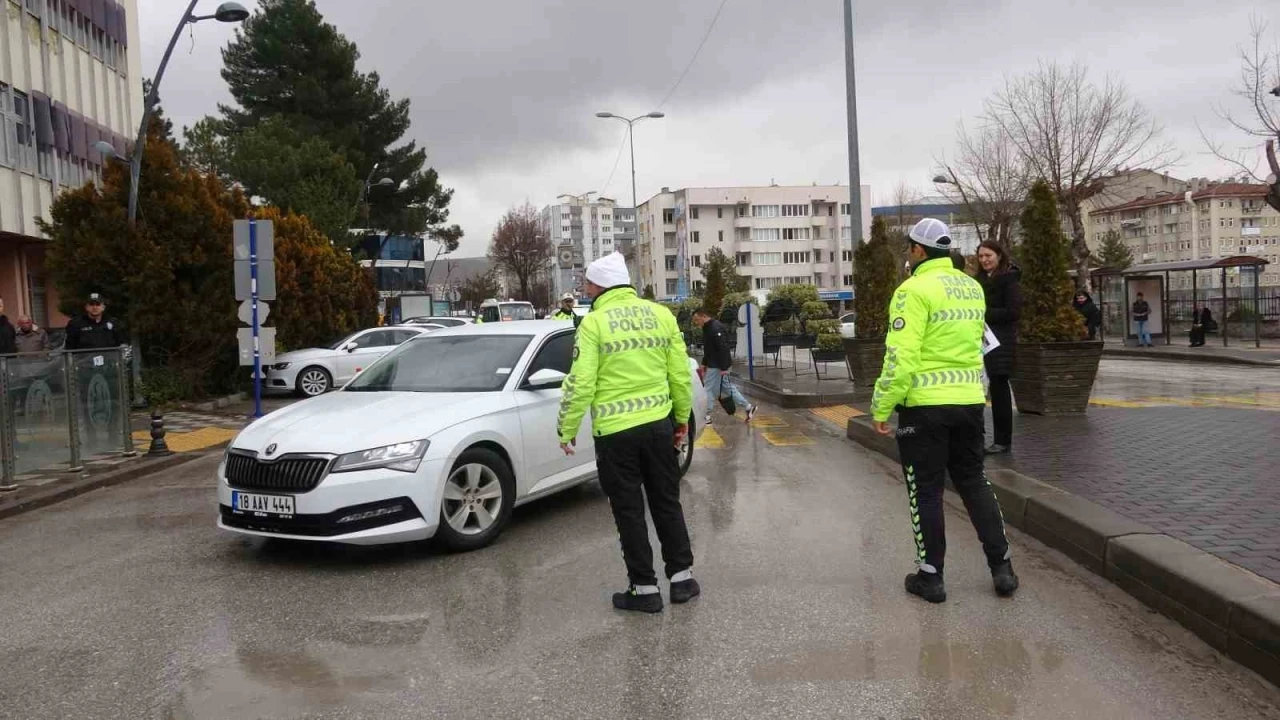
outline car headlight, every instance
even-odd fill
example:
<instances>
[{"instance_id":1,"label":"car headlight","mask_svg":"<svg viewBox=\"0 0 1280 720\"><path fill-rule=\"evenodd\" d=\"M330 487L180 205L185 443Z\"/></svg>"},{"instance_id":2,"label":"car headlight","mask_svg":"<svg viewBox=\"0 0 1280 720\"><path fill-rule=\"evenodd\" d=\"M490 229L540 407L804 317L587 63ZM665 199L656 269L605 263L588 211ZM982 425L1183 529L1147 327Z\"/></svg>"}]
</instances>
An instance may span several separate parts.
<instances>
[{"instance_id":1,"label":"car headlight","mask_svg":"<svg viewBox=\"0 0 1280 720\"><path fill-rule=\"evenodd\" d=\"M287 362L283 362L274 364L272 367L273 370L280 371L284 370L290 367L291 363Z\"/></svg>"},{"instance_id":2,"label":"car headlight","mask_svg":"<svg viewBox=\"0 0 1280 720\"><path fill-rule=\"evenodd\" d=\"M379 468L383 468L406 472L416 472L429 445L429 440L419 440L364 450L342 455L336 460L330 472L336 473Z\"/></svg>"}]
</instances>

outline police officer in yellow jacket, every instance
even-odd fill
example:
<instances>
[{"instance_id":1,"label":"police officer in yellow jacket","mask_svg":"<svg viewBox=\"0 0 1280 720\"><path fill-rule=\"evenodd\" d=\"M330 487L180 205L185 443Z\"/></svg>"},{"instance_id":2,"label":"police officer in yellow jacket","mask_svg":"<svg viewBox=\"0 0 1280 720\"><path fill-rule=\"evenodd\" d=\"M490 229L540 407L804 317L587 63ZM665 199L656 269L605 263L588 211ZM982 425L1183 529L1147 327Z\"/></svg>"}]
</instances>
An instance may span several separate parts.
<instances>
[{"instance_id":1,"label":"police officer in yellow jacket","mask_svg":"<svg viewBox=\"0 0 1280 720\"><path fill-rule=\"evenodd\" d=\"M564 382L557 432L564 453L573 454L573 443L584 416L590 411L600 485L610 499L630 583L627 591L613 594L613 605L620 609L654 613L662 611L663 603L657 583L644 509L645 496L660 543L673 604L686 602L701 594L698 583L692 576L693 555L679 495L680 474L674 447L687 436L693 391L685 346L675 319L666 308L638 297L631 284L622 254L615 252L591 263L586 271L587 289L593 307L578 326L571 372Z\"/></svg>"},{"instance_id":2,"label":"police officer in yellow jacket","mask_svg":"<svg viewBox=\"0 0 1280 720\"><path fill-rule=\"evenodd\" d=\"M984 405L982 340L986 307L982 287L965 273L954 268L949 253L953 247L947 226L938 220L927 217L910 230L912 275L894 293L890 306L885 361L871 401L875 429L885 436L893 432L886 422L896 409L899 415L896 436L906 479L919 570L904 581L908 592L936 604L946 600L943 572L945 549L943 498L945 475L949 473L983 545L996 591L1001 596L1012 596L1019 583L1013 571L1000 508L984 472Z\"/></svg>"}]
</instances>

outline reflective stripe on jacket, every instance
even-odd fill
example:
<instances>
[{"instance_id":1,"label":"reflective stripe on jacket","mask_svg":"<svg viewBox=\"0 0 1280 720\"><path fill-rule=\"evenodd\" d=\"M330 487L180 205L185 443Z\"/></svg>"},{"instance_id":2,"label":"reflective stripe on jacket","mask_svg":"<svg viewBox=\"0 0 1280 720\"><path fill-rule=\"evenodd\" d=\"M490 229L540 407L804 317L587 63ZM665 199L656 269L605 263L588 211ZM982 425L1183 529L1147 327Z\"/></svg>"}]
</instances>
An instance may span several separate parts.
<instances>
[{"instance_id":1,"label":"reflective stripe on jacket","mask_svg":"<svg viewBox=\"0 0 1280 720\"><path fill-rule=\"evenodd\" d=\"M576 336L571 372L564 382L557 432L562 443L568 443L575 438L584 416L590 411L594 436L609 435L668 417L674 412L677 422L687 422L692 409L692 385L685 344L674 317L666 308L638 297L634 288L624 286L607 290L593 302L592 311L582 318Z\"/></svg>"},{"instance_id":2,"label":"reflective stripe on jacket","mask_svg":"<svg viewBox=\"0 0 1280 720\"><path fill-rule=\"evenodd\" d=\"M560 308L553 314L552 319L559 320L572 320L576 315L571 311Z\"/></svg>"},{"instance_id":3,"label":"reflective stripe on jacket","mask_svg":"<svg viewBox=\"0 0 1280 720\"><path fill-rule=\"evenodd\" d=\"M889 309L890 328L886 338L886 352L882 372L876 384L872 404L873 419L886 422L897 406L978 405L984 404L982 340L986 308L983 290L977 281L953 267L949 257L922 262L895 293Z\"/></svg>"}]
</instances>

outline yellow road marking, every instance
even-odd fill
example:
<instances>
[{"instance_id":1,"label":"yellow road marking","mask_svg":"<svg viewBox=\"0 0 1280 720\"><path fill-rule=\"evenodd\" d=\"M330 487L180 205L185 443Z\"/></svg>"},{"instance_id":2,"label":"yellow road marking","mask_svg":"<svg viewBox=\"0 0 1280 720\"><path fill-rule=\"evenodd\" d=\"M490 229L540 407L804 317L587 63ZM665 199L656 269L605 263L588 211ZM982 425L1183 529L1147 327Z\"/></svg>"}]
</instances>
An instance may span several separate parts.
<instances>
[{"instance_id":1,"label":"yellow road marking","mask_svg":"<svg viewBox=\"0 0 1280 720\"><path fill-rule=\"evenodd\" d=\"M756 415L752 421L752 425L758 428L787 427L788 423L780 417L763 415Z\"/></svg>"},{"instance_id":2,"label":"yellow road marking","mask_svg":"<svg viewBox=\"0 0 1280 720\"><path fill-rule=\"evenodd\" d=\"M812 409L811 413L818 417L828 421L842 429L846 427L848 422L851 418L866 415L862 411L847 405L836 405L834 406Z\"/></svg>"},{"instance_id":3,"label":"yellow road marking","mask_svg":"<svg viewBox=\"0 0 1280 720\"><path fill-rule=\"evenodd\" d=\"M191 452L211 447L231 440L240 432L234 429L213 427L206 427L189 432L181 433L166 433L165 440L170 450L174 452ZM134 431L133 436L135 447L141 450L149 447L150 441L150 431Z\"/></svg>"},{"instance_id":4,"label":"yellow road marking","mask_svg":"<svg viewBox=\"0 0 1280 720\"><path fill-rule=\"evenodd\" d=\"M1152 407L1151 403L1134 400L1109 399L1101 398L1100 399L1090 399L1090 405L1105 407L1139 408Z\"/></svg>"},{"instance_id":5,"label":"yellow road marking","mask_svg":"<svg viewBox=\"0 0 1280 720\"><path fill-rule=\"evenodd\" d=\"M762 431L762 435L771 445L783 447L813 445L814 441L810 438L796 431Z\"/></svg>"},{"instance_id":6,"label":"yellow road marking","mask_svg":"<svg viewBox=\"0 0 1280 720\"><path fill-rule=\"evenodd\" d=\"M705 427L696 441L695 446L696 449L722 449L726 447L724 440L713 427Z\"/></svg>"}]
</instances>

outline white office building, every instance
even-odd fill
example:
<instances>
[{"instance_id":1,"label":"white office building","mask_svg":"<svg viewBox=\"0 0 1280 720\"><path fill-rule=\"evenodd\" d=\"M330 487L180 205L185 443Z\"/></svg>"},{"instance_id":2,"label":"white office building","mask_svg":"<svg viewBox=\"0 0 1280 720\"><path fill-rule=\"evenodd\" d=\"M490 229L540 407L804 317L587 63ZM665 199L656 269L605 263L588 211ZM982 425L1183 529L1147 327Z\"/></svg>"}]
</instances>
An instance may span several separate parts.
<instances>
[{"instance_id":1,"label":"white office building","mask_svg":"<svg viewBox=\"0 0 1280 720\"><path fill-rule=\"evenodd\" d=\"M613 199L602 197L592 199L589 194L584 196L560 195L558 203L545 207L541 213L542 226L554 250L550 270L552 290L557 298L566 292L574 292L584 298L585 267L595 260L616 251L623 251L634 241L635 214L632 208L617 207Z\"/></svg>"},{"instance_id":2,"label":"white office building","mask_svg":"<svg viewBox=\"0 0 1280 720\"><path fill-rule=\"evenodd\" d=\"M737 261L738 272L749 278L751 289L761 295L781 284L810 284L818 288L823 299L846 301L852 299L852 228L849 221L849 191L847 186L796 186L689 188L674 190L666 188L639 207L638 246L636 257L638 287L651 286L657 299L677 300L700 288L704 281L701 269L706 251L716 247ZM869 237L871 221L871 187L861 186L862 238Z\"/></svg>"},{"instance_id":3,"label":"white office building","mask_svg":"<svg viewBox=\"0 0 1280 720\"><path fill-rule=\"evenodd\" d=\"M38 325L60 327L67 319L57 311L58 300L45 271L45 243L37 224L37 218L49 219L49 209L57 194L99 178L106 159L94 146L101 140L111 144L120 156L128 155L143 109L136 0L3 0L6 12L0 14L0 280L0 295L10 318L29 313Z\"/></svg>"}]
</instances>

